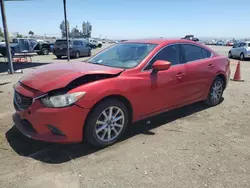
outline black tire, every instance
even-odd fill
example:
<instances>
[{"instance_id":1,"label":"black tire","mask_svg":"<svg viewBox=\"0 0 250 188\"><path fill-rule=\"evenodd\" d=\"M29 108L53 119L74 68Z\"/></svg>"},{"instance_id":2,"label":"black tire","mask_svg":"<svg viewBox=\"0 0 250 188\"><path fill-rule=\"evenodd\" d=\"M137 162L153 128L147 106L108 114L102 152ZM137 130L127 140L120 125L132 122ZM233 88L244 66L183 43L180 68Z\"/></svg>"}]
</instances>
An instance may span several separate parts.
<instances>
[{"instance_id":1,"label":"black tire","mask_svg":"<svg viewBox=\"0 0 250 188\"><path fill-rule=\"evenodd\" d=\"M222 78L218 77L217 76L214 80L212 85L211 85L209 93L207 98L205 102L205 103L210 106L215 106L219 104L222 100L223 93L225 88L225 84ZM222 88L220 94L218 94L218 98L216 101L215 98L213 96L214 93L216 93L214 90L215 85L218 84L220 83Z\"/></svg>"},{"instance_id":2,"label":"black tire","mask_svg":"<svg viewBox=\"0 0 250 188\"><path fill-rule=\"evenodd\" d=\"M15 54L15 50L13 49L11 49L11 54L12 58L13 58Z\"/></svg>"},{"instance_id":3,"label":"black tire","mask_svg":"<svg viewBox=\"0 0 250 188\"><path fill-rule=\"evenodd\" d=\"M241 53L240 56L240 60L245 60L245 58L244 53Z\"/></svg>"},{"instance_id":4,"label":"black tire","mask_svg":"<svg viewBox=\"0 0 250 188\"><path fill-rule=\"evenodd\" d=\"M112 99L107 99L101 102L93 109L92 110L85 123L86 123L84 127L84 140L85 138L87 142L96 147L101 147L101 148L109 146L113 144L119 140L123 134L127 127L129 122L129 115L128 110L125 105L125 104L120 101L116 99L114 99L110 98ZM98 136L96 132L96 123L98 119L101 115L103 111L111 106L113 107L117 107L121 110L122 110L124 117L124 124L120 131L120 132L117 137L112 140L108 141L104 141L98 138ZM102 134L106 134L108 132L105 127L105 131L107 132ZM111 130L110 133L111 135Z\"/></svg>"},{"instance_id":5,"label":"black tire","mask_svg":"<svg viewBox=\"0 0 250 188\"><path fill-rule=\"evenodd\" d=\"M102 44L98 44L98 47L101 48L102 46Z\"/></svg>"},{"instance_id":6,"label":"black tire","mask_svg":"<svg viewBox=\"0 0 250 188\"><path fill-rule=\"evenodd\" d=\"M75 57L77 60L80 56L80 54L78 50L75 55Z\"/></svg>"},{"instance_id":7,"label":"black tire","mask_svg":"<svg viewBox=\"0 0 250 188\"><path fill-rule=\"evenodd\" d=\"M232 55L231 51L229 51L228 56L228 58L233 58Z\"/></svg>"},{"instance_id":8,"label":"black tire","mask_svg":"<svg viewBox=\"0 0 250 188\"><path fill-rule=\"evenodd\" d=\"M56 55L57 59L61 59L63 57L61 56L57 56Z\"/></svg>"},{"instance_id":9,"label":"black tire","mask_svg":"<svg viewBox=\"0 0 250 188\"><path fill-rule=\"evenodd\" d=\"M41 51L41 54L44 55L48 55L49 54L49 50L47 48L43 48Z\"/></svg>"},{"instance_id":10,"label":"black tire","mask_svg":"<svg viewBox=\"0 0 250 188\"><path fill-rule=\"evenodd\" d=\"M92 51L90 49L87 56L89 57L92 56Z\"/></svg>"}]
</instances>

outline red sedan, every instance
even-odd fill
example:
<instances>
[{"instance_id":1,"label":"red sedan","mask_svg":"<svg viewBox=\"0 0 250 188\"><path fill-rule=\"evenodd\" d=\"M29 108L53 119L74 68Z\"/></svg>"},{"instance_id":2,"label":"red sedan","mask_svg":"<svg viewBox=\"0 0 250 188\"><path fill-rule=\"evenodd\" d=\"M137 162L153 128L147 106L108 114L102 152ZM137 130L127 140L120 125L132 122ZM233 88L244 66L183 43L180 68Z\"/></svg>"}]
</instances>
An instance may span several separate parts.
<instances>
[{"instance_id":1,"label":"red sedan","mask_svg":"<svg viewBox=\"0 0 250 188\"><path fill-rule=\"evenodd\" d=\"M230 78L230 62L228 58L220 55L214 51L203 45L189 40L170 40L158 39L156 40L146 40L128 41L116 44L94 56L85 62L60 63L44 66L25 76L15 85L14 104L16 111L13 117L16 127L25 135L33 139L51 142L65 143L80 142L85 139L94 146L104 147L115 143L122 135L128 126L133 122L167 111L200 101L206 101L207 105L215 106L221 102L222 96Z\"/></svg>"}]
</instances>

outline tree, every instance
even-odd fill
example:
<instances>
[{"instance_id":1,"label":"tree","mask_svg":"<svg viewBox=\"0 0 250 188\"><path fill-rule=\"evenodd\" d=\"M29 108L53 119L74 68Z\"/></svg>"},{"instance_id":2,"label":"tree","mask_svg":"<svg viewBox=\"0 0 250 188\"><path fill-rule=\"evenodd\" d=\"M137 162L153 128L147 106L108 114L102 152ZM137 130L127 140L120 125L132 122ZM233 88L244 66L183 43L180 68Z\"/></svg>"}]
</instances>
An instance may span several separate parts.
<instances>
[{"instance_id":1,"label":"tree","mask_svg":"<svg viewBox=\"0 0 250 188\"><path fill-rule=\"evenodd\" d=\"M82 30L83 36L87 38L91 37L92 27L92 26L89 21L85 22L85 20L82 24Z\"/></svg>"},{"instance_id":2,"label":"tree","mask_svg":"<svg viewBox=\"0 0 250 188\"><path fill-rule=\"evenodd\" d=\"M29 33L28 34L33 36L34 34L34 32L33 31L29 31Z\"/></svg>"},{"instance_id":3,"label":"tree","mask_svg":"<svg viewBox=\"0 0 250 188\"><path fill-rule=\"evenodd\" d=\"M0 37L4 37L4 33L2 32L2 28L0 26Z\"/></svg>"},{"instance_id":4,"label":"tree","mask_svg":"<svg viewBox=\"0 0 250 188\"><path fill-rule=\"evenodd\" d=\"M23 38L23 36L21 34L17 33L16 38Z\"/></svg>"},{"instance_id":5,"label":"tree","mask_svg":"<svg viewBox=\"0 0 250 188\"><path fill-rule=\"evenodd\" d=\"M72 29L71 34L72 37L75 38L79 38L83 37L82 31L81 33L77 26L76 27Z\"/></svg>"},{"instance_id":6,"label":"tree","mask_svg":"<svg viewBox=\"0 0 250 188\"><path fill-rule=\"evenodd\" d=\"M61 31L62 37L66 37L66 31L65 24L64 20L63 20L60 25L59 27ZM67 26L69 35L70 37L70 25L68 21L67 20Z\"/></svg>"}]
</instances>

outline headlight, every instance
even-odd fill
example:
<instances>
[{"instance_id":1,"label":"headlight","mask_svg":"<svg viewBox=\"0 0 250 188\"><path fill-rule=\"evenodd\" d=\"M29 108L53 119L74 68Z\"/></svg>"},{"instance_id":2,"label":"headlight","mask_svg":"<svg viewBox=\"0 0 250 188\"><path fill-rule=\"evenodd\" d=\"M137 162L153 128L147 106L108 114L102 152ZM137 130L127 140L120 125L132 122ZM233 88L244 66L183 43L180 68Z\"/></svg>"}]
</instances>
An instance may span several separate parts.
<instances>
[{"instance_id":1,"label":"headlight","mask_svg":"<svg viewBox=\"0 0 250 188\"><path fill-rule=\"evenodd\" d=\"M41 102L47 107L55 108L58 107L65 107L69 106L73 104L81 98L87 93L85 92L76 92L74 93L59 95L48 97L41 98Z\"/></svg>"}]
</instances>

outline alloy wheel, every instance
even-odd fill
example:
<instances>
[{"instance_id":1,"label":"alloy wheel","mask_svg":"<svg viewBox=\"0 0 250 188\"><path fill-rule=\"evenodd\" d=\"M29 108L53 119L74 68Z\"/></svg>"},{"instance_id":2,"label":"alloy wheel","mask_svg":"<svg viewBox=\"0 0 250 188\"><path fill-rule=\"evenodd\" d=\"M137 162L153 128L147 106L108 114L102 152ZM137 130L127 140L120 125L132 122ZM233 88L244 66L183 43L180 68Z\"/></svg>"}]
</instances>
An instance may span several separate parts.
<instances>
[{"instance_id":1,"label":"alloy wheel","mask_svg":"<svg viewBox=\"0 0 250 188\"><path fill-rule=\"evenodd\" d=\"M240 59L243 60L244 60L244 54L242 52L240 55Z\"/></svg>"},{"instance_id":2,"label":"alloy wheel","mask_svg":"<svg viewBox=\"0 0 250 188\"><path fill-rule=\"evenodd\" d=\"M98 116L95 127L95 131L96 135L100 140L105 142L109 142L117 138L121 132L124 126L125 122L125 118L124 113L119 107L115 106L112 106L107 108Z\"/></svg>"},{"instance_id":3,"label":"alloy wheel","mask_svg":"<svg viewBox=\"0 0 250 188\"><path fill-rule=\"evenodd\" d=\"M212 102L215 104L220 103L218 102L222 99L221 98L223 91L223 85L221 81L219 80L217 80L212 87L211 98Z\"/></svg>"},{"instance_id":4,"label":"alloy wheel","mask_svg":"<svg viewBox=\"0 0 250 188\"><path fill-rule=\"evenodd\" d=\"M76 58L79 58L80 56L78 50L76 53Z\"/></svg>"},{"instance_id":5,"label":"alloy wheel","mask_svg":"<svg viewBox=\"0 0 250 188\"><path fill-rule=\"evenodd\" d=\"M42 51L43 55L48 55L49 53L48 49L44 48Z\"/></svg>"}]
</instances>

